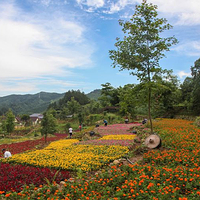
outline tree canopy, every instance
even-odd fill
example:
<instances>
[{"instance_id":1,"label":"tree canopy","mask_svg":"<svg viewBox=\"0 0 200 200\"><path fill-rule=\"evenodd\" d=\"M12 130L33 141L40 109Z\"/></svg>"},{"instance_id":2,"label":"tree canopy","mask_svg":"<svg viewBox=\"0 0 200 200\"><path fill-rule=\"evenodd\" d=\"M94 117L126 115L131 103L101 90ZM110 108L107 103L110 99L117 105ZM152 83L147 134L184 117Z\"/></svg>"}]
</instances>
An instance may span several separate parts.
<instances>
[{"instance_id":1,"label":"tree canopy","mask_svg":"<svg viewBox=\"0 0 200 200\"><path fill-rule=\"evenodd\" d=\"M146 0L143 0L141 4L136 6L135 11L130 21L126 21L120 20L119 23L125 35L123 39L117 38L117 42L115 44L117 50L110 50L109 52L111 60L113 60L112 67L118 67L122 70L129 70L131 75L136 75L139 81L145 83L148 90L148 113L150 121L151 127L151 132L153 132L151 117L151 93L153 78L157 73L167 72L160 67L159 60L165 56L164 52L169 51L169 47L177 43L177 39L174 37L169 37L165 38L161 37L161 33L172 28L165 18L158 18L157 6L152 4L148 4Z\"/></svg>"}]
</instances>

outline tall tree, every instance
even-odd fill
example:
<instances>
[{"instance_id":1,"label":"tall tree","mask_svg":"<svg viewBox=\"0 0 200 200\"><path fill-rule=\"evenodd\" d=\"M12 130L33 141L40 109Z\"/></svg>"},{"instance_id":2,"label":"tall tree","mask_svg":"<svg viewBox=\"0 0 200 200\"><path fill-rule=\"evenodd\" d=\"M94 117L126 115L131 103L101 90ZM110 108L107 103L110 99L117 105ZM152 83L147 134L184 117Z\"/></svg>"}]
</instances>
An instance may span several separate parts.
<instances>
[{"instance_id":1,"label":"tall tree","mask_svg":"<svg viewBox=\"0 0 200 200\"><path fill-rule=\"evenodd\" d=\"M120 67L120 70L131 70L130 74L137 76L138 80L146 85L148 89L148 114L150 122L151 129L151 133L153 133L153 130L151 114L151 100L152 78L154 75L163 71L159 64L159 60L165 56L164 51L169 51L169 47L177 43L177 39L175 37L171 37L163 38L160 36L163 31L171 29L173 27L169 24L168 24L166 19L162 18L158 18L157 6L152 4L148 4L146 0L144 0L141 4L136 6L135 12L130 21L126 21L120 20L119 23L123 28L122 29L125 35L123 39L117 38L117 42L115 44L117 50L109 50L110 57L113 62L112 67Z\"/></svg>"},{"instance_id":2,"label":"tall tree","mask_svg":"<svg viewBox=\"0 0 200 200\"><path fill-rule=\"evenodd\" d=\"M103 106L117 106L119 103L119 93L118 89L114 88L111 84L107 82L108 83L102 84L101 85L102 87L101 92L101 96L98 100L100 101Z\"/></svg>"},{"instance_id":3,"label":"tall tree","mask_svg":"<svg viewBox=\"0 0 200 200\"><path fill-rule=\"evenodd\" d=\"M194 112L194 113L199 115L200 111L200 58L197 60L196 60L193 67L191 67L191 73L193 78L193 82L192 99L192 108Z\"/></svg>"},{"instance_id":4,"label":"tall tree","mask_svg":"<svg viewBox=\"0 0 200 200\"><path fill-rule=\"evenodd\" d=\"M41 130L41 134L45 136L45 141L46 143L47 136L48 134L52 134L56 132L56 127L57 123L56 118L53 117L53 114L47 112L43 114L45 115L44 116L41 122L41 126L42 126Z\"/></svg>"},{"instance_id":5,"label":"tall tree","mask_svg":"<svg viewBox=\"0 0 200 200\"><path fill-rule=\"evenodd\" d=\"M15 117L11 110L9 108L9 110L6 114L6 129L8 134L9 132L9 134L13 131L15 126L14 121L15 121Z\"/></svg>"},{"instance_id":6,"label":"tall tree","mask_svg":"<svg viewBox=\"0 0 200 200\"><path fill-rule=\"evenodd\" d=\"M181 93L181 102L186 110L189 111L191 111L192 105L192 93L194 86L193 80L194 81L192 77L186 77L182 84L180 85Z\"/></svg>"},{"instance_id":7,"label":"tall tree","mask_svg":"<svg viewBox=\"0 0 200 200\"><path fill-rule=\"evenodd\" d=\"M67 107L70 113L70 114L74 114L78 112L81 106L80 105L78 101L76 101L74 97L71 97L71 100L67 102Z\"/></svg>"}]
</instances>

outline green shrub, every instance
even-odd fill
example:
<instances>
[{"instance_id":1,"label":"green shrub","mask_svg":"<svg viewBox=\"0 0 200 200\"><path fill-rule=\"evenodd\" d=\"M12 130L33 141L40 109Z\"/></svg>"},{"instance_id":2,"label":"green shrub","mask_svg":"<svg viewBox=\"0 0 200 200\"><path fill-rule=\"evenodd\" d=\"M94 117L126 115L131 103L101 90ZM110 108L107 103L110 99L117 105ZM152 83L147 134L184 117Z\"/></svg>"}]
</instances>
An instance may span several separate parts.
<instances>
[{"instance_id":1,"label":"green shrub","mask_svg":"<svg viewBox=\"0 0 200 200\"><path fill-rule=\"evenodd\" d=\"M194 125L200 128L200 117L197 117L195 120Z\"/></svg>"}]
</instances>

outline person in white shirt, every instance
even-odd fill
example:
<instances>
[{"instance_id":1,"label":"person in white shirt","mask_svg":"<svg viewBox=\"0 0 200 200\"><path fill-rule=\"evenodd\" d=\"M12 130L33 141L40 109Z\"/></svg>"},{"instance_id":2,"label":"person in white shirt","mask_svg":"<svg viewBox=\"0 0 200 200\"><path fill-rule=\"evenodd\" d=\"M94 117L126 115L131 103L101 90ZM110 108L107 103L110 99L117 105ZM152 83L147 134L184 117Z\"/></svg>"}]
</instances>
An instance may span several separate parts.
<instances>
[{"instance_id":1,"label":"person in white shirt","mask_svg":"<svg viewBox=\"0 0 200 200\"><path fill-rule=\"evenodd\" d=\"M71 139L73 130L70 126L69 130L69 134Z\"/></svg>"},{"instance_id":2,"label":"person in white shirt","mask_svg":"<svg viewBox=\"0 0 200 200\"><path fill-rule=\"evenodd\" d=\"M2 153L4 154L4 158L8 158L12 156L10 152L5 149L2 149Z\"/></svg>"}]
</instances>

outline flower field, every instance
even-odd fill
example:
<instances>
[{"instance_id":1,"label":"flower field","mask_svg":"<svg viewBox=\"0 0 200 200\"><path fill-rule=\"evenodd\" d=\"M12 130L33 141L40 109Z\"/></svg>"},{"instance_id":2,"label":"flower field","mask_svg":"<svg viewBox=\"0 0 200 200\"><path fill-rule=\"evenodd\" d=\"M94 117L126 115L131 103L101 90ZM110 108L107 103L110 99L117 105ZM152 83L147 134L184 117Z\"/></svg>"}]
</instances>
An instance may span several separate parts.
<instances>
[{"instance_id":1,"label":"flower field","mask_svg":"<svg viewBox=\"0 0 200 200\"><path fill-rule=\"evenodd\" d=\"M11 152L13 153L11 154L16 154L21 153L25 151L34 149L41 146L42 145L46 144L45 143L44 136L43 138L35 140L29 140L21 142L14 143L10 144L4 144L0 145L0 149L3 149L4 148L10 151ZM61 139L65 138L67 136L64 134L55 134L55 136L53 137L47 137L47 143Z\"/></svg>"},{"instance_id":2,"label":"flower field","mask_svg":"<svg viewBox=\"0 0 200 200\"><path fill-rule=\"evenodd\" d=\"M119 145L117 146L108 146L102 145L98 146L94 145L70 145L66 148L50 149L37 150L21 154L17 154L8 159L10 163L17 163L21 164L28 165L43 167L47 167L59 169L74 170L80 169L84 171L89 171L98 169L104 165L115 159L119 158L128 152L128 148ZM59 142L64 146L62 143L65 143L65 140Z\"/></svg>"},{"instance_id":3,"label":"flower field","mask_svg":"<svg viewBox=\"0 0 200 200\"><path fill-rule=\"evenodd\" d=\"M19 165L15 165L13 166L9 164L5 163L0 163L1 174L0 179L0 191L10 191L8 190L18 191L18 192L22 190L23 185L28 185L33 184L37 186L42 185L47 183L46 180L47 178L51 183L53 180L53 178L57 170L52 170L48 168L42 168L34 167ZM56 174L55 181L59 181L64 180L69 178L70 176L68 171L58 171L60 172Z\"/></svg>"},{"instance_id":4,"label":"flower field","mask_svg":"<svg viewBox=\"0 0 200 200\"><path fill-rule=\"evenodd\" d=\"M58 152L63 152L62 160L68 158L68 162L72 161L70 169L80 169L88 171L105 166L100 173L87 177L82 176L82 178L74 182L66 181L62 190L59 190L55 184L41 186L40 190L35 190L33 185L19 192L2 192L2 198L9 199L29 199L58 200L63 199L67 200L98 199L115 200L138 199L150 199L154 200L158 199L165 200L171 199L186 200L195 200L200 199L200 164L199 160L200 154L200 130L193 126L191 121L183 120L164 119L154 122L154 129L160 136L162 140L162 150L157 149L151 150L144 154L142 162L131 165L107 166L106 164L115 159L118 158L128 151L128 147L120 145L103 145L103 143L98 145L89 144L85 145L81 143L77 145L77 140L70 140L61 140L56 142L52 142L49 146L42 150L36 150L21 154L16 154L9 161L26 164L30 164L31 157L36 155L35 160L40 156L37 166L44 161L52 166L62 168L60 164L57 166L53 163L60 163L55 156ZM130 136L129 132L130 124L126 125L110 125L107 127L100 127L100 131L103 136L110 138L97 141L122 141L120 140L128 141ZM85 161L89 161L83 166L79 165ZM25 155L24 159L20 158ZM41 156L39 152L43 152ZM118 133L114 134L115 130ZM71 161L69 160L71 155Z\"/></svg>"}]
</instances>

